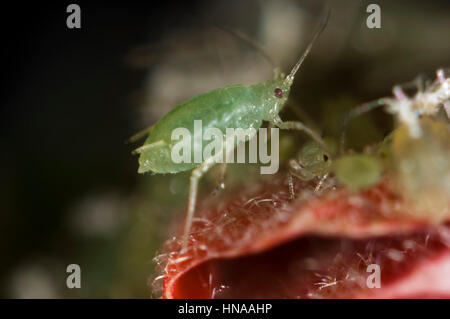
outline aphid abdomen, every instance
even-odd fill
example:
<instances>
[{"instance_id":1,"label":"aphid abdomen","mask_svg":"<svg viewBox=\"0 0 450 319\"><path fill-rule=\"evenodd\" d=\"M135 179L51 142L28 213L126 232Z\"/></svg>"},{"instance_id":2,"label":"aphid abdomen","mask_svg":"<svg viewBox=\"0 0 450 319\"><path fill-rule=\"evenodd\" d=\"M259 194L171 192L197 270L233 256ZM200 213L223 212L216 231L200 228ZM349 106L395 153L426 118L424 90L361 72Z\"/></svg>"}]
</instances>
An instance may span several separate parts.
<instances>
[{"instance_id":1,"label":"aphid abdomen","mask_svg":"<svg viewBox=\"0 0 450 319\"><path fill-rule=\"evenodd\" d=\"M145 145L163 141L164 145L152 149L141 153L139 160L140 165L139 169L139 173L151 172L158 173L176 173L192 169L202 164L194 161L194 120L201 120L202 137L207 128L218 128L224 135L224 142L227 128L240 128L244 129L252 127L257 131L261 125L262 120L258 106L259 98L252 93L249 87L241 85L218 89L195 97L179 105L163 117L154 127L144 144ZM191 161L188 163L174 163L171 156L172 147L179 141L172 141L172 132L178 128L185 128L190 132L191 138ZM203 148L212 141L203 139L202 144Z\"/></svg>"}]
</instances>

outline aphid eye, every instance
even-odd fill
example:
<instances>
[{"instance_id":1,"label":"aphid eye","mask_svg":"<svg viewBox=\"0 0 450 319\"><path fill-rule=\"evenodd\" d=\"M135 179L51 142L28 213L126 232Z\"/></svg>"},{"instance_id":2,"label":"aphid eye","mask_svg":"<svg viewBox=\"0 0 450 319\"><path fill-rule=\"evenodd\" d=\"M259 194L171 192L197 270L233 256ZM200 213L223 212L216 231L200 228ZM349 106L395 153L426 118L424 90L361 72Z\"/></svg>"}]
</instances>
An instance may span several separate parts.
<instances>
[{"instance_id":1,"label":"aphid eye","mask_svg":"<svg viewBox=\"0 0 450 319\"><path fill-rule=\"evenodd\" d=\"M328 157L325 153L323 156L323 160L326 162L327 162L329 158Z\"/></svg>"},{"instance_id":2,"label":"aphid eye","mask_svg":"<svg viewBox=\"0 0 450 319\"><path fill-rule=\"evenodd\" d=\"M283 96L283 92L280 88L276 88L274 91L275 96L279 98L282 98Z\"/></svg>"}]
</instances>

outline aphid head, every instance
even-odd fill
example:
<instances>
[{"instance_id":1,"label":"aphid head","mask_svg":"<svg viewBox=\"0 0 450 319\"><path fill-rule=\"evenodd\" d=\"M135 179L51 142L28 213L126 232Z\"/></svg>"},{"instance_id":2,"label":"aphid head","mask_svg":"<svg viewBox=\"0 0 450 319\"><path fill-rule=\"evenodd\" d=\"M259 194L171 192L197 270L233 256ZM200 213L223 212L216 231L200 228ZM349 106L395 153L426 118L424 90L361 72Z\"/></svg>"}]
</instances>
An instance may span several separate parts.
<instances>
[{"instance_id":1,"label":"aphid head","mask_svg":"<svg viewBox=\"0 0 450 319\"><path fill-rule=\"evenodd\" d=\"M281 78L276 78L276 79L264 82L257 86L257 90L258 88L260 93L259 94L263 97L262 102L264 107L265 119L269 120L273 118L273 116L279 113L285 104L288 98L290 91L290 87L284 86L284 80Z\"/></svg>"},{"instance_id":2,"label":"aphid head","mask_svg":"<svg viewBox=\"0 0 450 319\"><path fill-rule=\"evenodd\" d=\"M316 142L307 142L301 149L298 155L298 160L304 167L315 175L322 175L326 173L330 170L332 163L332 156L320 145Z\"/></svg>"},{"instance_id":3,"label":"aphid head","mask_svg":"<svg viewBox=\"0 0 450 319\"><path fill-rule=\"evenodd\" d=\"M283 80L281 77L273 81L271 91L272 95L275 100L274 102L282 105L286 102L290 92L290 86L286 87L284 84Z\"/></svg>"},{"instance_id":4,"label":"aphid head","mask_svg":"<svg viewBox=\"0 0 450 319\"><path fill-rule=\"evenodd\" d=\"M283 92L281 88L276 88L275 87L274 92L275 97L280 98L284 97L283 96Z\"/></svg>"}]
</instances>

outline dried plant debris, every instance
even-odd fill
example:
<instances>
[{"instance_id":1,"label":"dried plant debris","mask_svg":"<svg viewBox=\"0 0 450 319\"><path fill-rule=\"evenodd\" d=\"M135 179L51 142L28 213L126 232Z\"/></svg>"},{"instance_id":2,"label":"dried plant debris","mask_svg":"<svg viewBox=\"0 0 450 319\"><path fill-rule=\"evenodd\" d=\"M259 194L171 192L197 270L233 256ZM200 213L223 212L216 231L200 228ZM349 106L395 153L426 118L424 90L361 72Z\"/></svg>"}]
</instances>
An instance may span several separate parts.
<instances>
[{"instance_id":1,"label":"dried plant debris","mask_svg":"<svg viewBox=\"0 0 450 319\"><path fill-rule=\"evenodd\" d=\"M366 286L368 264L378 264L381 268L381 286L387 288L407 279L408 274L414 274L416 267L425 267L428 260L450 253L449 242L450 229L444 224L437 225L428 219L420 219L410 213L410 205L395 193L392 181L387 178L374 187L355 193L342 188L326 191L320 194L314 192L315 184L294 180L296 193L305 195L290 201L285 180L279 179L276 184L263 186L260 191L247 198L231 201L228 208L219 211L205 210L196 224L186 251L181 251L181 238L174 238L166 243L165 253L156 258L160 264L164 286L163 298L328 298L369 296L373 293L381 293Z\"/></svg>"}]
</instances>

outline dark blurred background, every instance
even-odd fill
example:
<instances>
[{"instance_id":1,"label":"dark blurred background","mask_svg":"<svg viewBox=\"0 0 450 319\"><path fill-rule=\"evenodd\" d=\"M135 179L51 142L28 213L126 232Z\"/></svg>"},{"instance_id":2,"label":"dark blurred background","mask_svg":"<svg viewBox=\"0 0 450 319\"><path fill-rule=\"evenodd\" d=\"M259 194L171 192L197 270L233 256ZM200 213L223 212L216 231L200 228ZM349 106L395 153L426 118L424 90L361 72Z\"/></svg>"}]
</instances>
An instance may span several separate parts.
<instances>
[{"instance_id":1,"label":"dark blurred background","mask_svg":"<svg viewBox=\"0 0 450 319\"><path fill-rule=\"evenodd\" d=\"M293 0L117 2L77 1L81 8L81 29L67 29L66 24L68 1L2 5L1 29L2 87L0 152L0 296L18 298L38 297L47 298L122 298L151 296L151 284L155 276L153 259L171 233L173 222L182 220L186 203L188 174L165 176L137 175L137 158L129 154L134 147L123 142L135 132L156 122L172 107L188 98L209 90L237 83L250 84L270 79L273 72L260 53L243 41L216 27L225 26L243 32L263 46L284 71L288 71L307 45L323 12L325 2ZM296 78L291 98L296 104L282 113L283 118L302 119L319 128L326 136L336 137L339 131L339 121L348 109L362 102L390 94L393 84L411 81L419 72L432 79L437 68L450 66L450 2L441 0L427 1L344 1L327 1L332 11L331 21ZM350 131L364 126L364 134L357 134L350 142L351 147L358 148L370 142L379 141L391 128L392 120L380 111L363 117ZM66 266L73 263L80 265L82 272L82 289L66 288ZM372 2L381 6L381 29L368 29L366 8ZM286 157L296 151L304 137L286 134ZM214 175L205 180L204 193L208 195L215 182ZM230 171L231 184L239 180L238 167Z\"/></svg>"}]
</instances>

